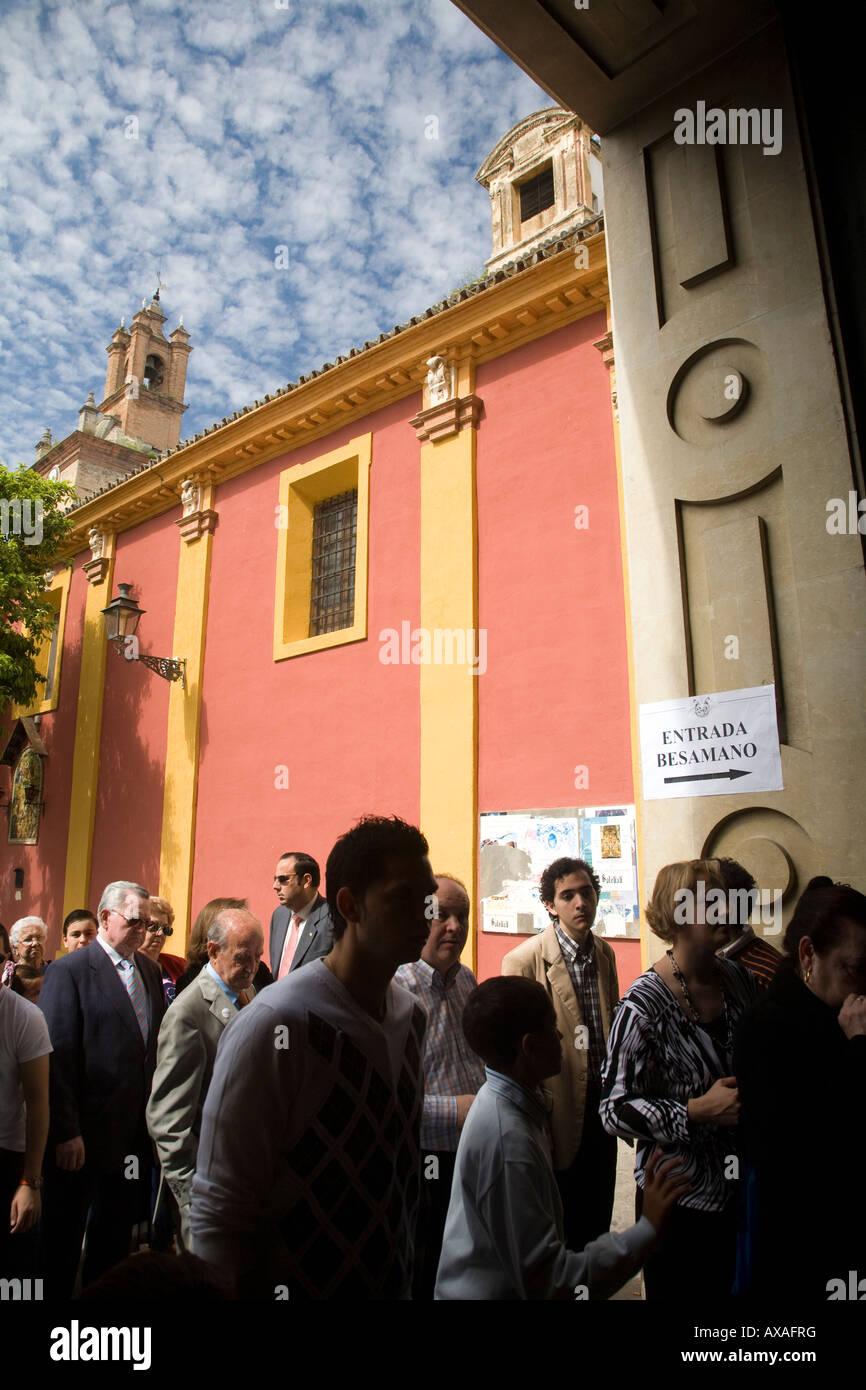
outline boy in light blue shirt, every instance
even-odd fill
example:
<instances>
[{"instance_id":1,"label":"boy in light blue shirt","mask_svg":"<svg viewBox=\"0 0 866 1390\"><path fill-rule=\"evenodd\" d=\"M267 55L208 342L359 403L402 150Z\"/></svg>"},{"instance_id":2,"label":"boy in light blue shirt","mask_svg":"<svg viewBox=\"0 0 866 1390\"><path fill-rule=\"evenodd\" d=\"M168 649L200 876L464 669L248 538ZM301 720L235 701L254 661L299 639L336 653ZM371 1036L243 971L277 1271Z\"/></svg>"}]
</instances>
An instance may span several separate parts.
<instances>
[{"instance_id":1,"label":"boy in light blue shirt","mask_svg":"<svg viewBox=\"0 0 866 1390\"><path fill-rule=\"evenodd\" d=\"M538 982L511 975L486 981L467 1000L462 1025L467 1042L485 1062L487 1081L480 1089L461 1133L435 1291L436 1300L563 1299L607 1299L638 1271L656 1242L666 1216L687 1187L673 1158L661 1164L657 1153L648 1166L642 1218L625 1233L603 1235L580 1251L569 1250L564 1243L562 1205L553 1172L547 1126L547 1105L539 1083L561 1070L561 1037L547 992Z\"/></svg>"}]
</instances>

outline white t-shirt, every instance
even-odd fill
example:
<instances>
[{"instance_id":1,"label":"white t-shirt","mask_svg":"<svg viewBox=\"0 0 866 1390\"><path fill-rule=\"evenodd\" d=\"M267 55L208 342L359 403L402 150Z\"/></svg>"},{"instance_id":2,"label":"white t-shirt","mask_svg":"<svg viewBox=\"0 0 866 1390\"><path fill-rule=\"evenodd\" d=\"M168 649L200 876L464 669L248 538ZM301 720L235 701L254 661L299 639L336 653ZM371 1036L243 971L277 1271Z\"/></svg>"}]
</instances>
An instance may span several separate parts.
<instances>
[{"instance_id":1,"label":"white t-shirt","mask_svg":"<svg viewBox=\"0 0 866 1390\"><path fill-rule=\"evenodd\" d=\"M7 987L0 989L0 1148L17 1152L25 1152L25 1103L19 1075L19 1065L53 1052L46 1020L38 1007Z\"/></svg>"}]
</instances>

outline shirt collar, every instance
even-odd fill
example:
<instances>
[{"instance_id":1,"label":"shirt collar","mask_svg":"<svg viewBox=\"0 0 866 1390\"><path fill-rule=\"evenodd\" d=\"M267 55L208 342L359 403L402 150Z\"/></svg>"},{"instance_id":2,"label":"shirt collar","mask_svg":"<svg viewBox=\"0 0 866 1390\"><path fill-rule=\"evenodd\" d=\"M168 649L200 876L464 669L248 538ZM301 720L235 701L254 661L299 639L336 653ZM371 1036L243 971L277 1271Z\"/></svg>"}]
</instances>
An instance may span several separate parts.
<instances>
[{"instance_id":1,"label":"shirt collar","mask_svg":"<svg viewBox=\"0 0 866 1390\"><path fill-rule=\"evenodd\" d=\"M581 948L565 931L557 920L553 924L556 936L562 950L572 961L577 960L582 964L594 958L595 942L591 927L587 935L585 946Z\"/></svg>"},{"instance_id":2,"label":"shirt collar","mask_svg":"<svg viewBox=\"0 0 866 1390\"><path fill-rule=\"evenodd\" d=\"M756 939L756 935L753 928L749 924L741 933L737 938L719 951L717 954L726 958L731 958L735 956L750 942Z\"/></svg>"},{"instance_id":3,"label":"shirt collar","mask_svg":"<svg viewBox=\"0 0 866 1390\"><path fill-rule=\"evenodd\" d=\"M206 970L232 1002L236 1004L238 999L238 994L231 990L227 984L222 978L214 969L210 961L205 964L205 970Z\"/></svg>"},{"instance_id":4,"label":"shirt collar","mask_svg":"<svg viewBox=\"0 0 866 1390\"><path fill-rule=\"evenodd\" d=\"M298 916L301 924L304 924L315 906L318 894L317 893L306 906L295 914L292 910L288 909L289 913L289 921L291 921L294 915Z\"/></svg>"},{"instance_id":5,"label":"shirt collar","mask_svg":"<svg viewBox=\"0 0 866 1390\"><path fill-rule=\"evenodd\" d=\"M127 962L134 965L134 958L124 957L106 940L102 936L98 932L96 939L100 945L112 961L116 967Z\"/></svg>"},{"instance_id":6,"label":"shirt collar","mask_svg":"<svg viewBox=\"0 0 866 1390\"><path fill-rule=\"evenodd\" d=\"M485 1067L487 1083L494 1092L510 1100L541 1128L545 1126L548 1110L545 1094L538 1088L533 1092L514 1079L490 1067Z\"/></svg>"},{"instance_id":7,"label":"shirt collar","mask_svg":"<svg viewBox=\"0 0 866 1390\"><path fill-rule=\"evenodd\" d=\"M442 990L447 990L454 984L460 971L460 962L458 958L444 975L421 958L415 964L415 968L419 971L430 987Z\"/></svg>"}]
</instances>

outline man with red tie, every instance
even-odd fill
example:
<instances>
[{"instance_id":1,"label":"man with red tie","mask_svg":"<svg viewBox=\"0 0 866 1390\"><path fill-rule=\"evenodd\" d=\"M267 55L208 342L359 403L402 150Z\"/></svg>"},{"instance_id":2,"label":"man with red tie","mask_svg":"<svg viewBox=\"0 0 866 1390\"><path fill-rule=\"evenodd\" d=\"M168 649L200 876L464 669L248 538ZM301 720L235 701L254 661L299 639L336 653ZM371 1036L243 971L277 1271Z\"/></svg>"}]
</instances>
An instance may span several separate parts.
<instances>
[{"instance_id":1,"label":"man with red tie","mask_svg":"<svg viewBox=\"0 0 866 1390\"><path fill-rule=\"evenodd\" d=\"M292 970L328 954L333 944L333 931L327 902L319 895L320 870L316 861L308 854L301 852L285 852L276 866L273 885L279 899L279 905L272 915L270 926L270 969L275 979L281 979Z\"/></svg>"}]
</instances>

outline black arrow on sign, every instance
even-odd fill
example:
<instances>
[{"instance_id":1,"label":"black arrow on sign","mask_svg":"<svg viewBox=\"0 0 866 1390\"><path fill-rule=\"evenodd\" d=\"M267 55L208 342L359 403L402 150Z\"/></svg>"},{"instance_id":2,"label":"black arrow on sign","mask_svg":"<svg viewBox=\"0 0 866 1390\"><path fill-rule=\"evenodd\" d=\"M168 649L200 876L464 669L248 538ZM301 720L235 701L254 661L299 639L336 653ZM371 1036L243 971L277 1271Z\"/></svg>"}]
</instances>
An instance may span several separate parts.
<instances>
[{"instance_id":1,"label":"black arrow on sign","mask_svg":"<svg viewBox=\"0 0 866 1390\"><path fill-rule=\"evenodd\" d=\"M699 780L712 780L727 779L731 780L750 775L748 770L729 769L723 772L665 777L664 783L678 783L691 782Z\"/></svg>"}]
</instances>

